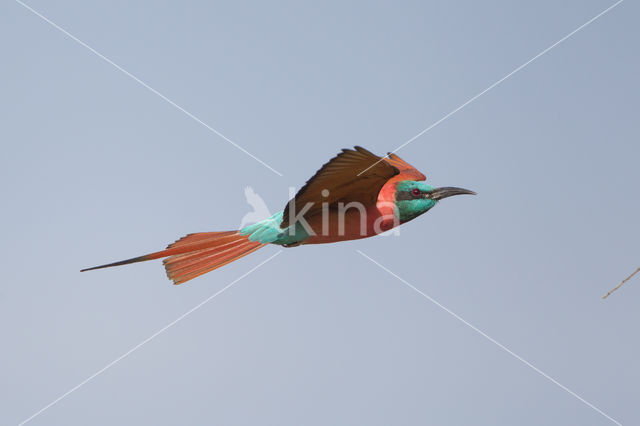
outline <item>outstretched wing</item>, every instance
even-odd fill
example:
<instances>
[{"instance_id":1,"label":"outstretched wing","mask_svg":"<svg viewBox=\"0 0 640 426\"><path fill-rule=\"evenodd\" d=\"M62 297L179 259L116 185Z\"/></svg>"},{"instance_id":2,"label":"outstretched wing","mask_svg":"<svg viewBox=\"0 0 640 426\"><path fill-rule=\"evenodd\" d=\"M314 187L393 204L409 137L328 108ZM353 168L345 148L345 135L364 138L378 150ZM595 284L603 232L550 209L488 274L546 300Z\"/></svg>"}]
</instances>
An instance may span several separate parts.
<instances>
[{"instance_id":1,"label":"outstretched wing","mask_svg":"<svg viewBox=\"0 0 640 426\"><path fill-rule=\"evenodd\" d=\"M395 165L361 147L357 146L353 149L343 149L341 153L322 166L310 180L299 190L294 199L289 202L284 210L281 228L289 227L289 208L292 201L294 201L296 211L301 211L308 203L312 203L311 208L303 215L306 219L322 212L322 203L328 203L330 207L335 206L339 203L359 202L366 206L375 205L380 190L387 181L400 173L400 169Z\"/></svg>"}]
</instances>

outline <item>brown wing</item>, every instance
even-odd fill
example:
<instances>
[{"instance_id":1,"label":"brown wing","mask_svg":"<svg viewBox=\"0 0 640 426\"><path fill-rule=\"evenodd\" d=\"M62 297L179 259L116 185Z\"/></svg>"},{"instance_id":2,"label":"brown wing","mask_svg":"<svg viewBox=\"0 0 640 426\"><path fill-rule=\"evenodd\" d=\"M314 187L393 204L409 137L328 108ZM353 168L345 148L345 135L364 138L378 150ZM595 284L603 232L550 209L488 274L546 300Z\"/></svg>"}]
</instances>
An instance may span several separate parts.
<instances>
[{"instance_id":1,"label":"brown wing","mask_svg":"<svg viewBox=\"0 0 640 426\"><path fill-rule=\"evenodd\" d=\"M341 153L322 166L310 180L299 190L294 199L289 202L284 210L281 228L289 227L289 208L291 201L295 201L295 211L301 211L307 203L313 203L310 209L303 215L306 219L322 212L322 203L327 203L331 206L340 203L359 202L367 206L375 204L380 190L389 179L400 173L398 168L370 152L362 147L356 146L354 150L350 149L343 149ZM328 196L323 196L322 190L329 190Z\"/></svg>"}]
</instances>

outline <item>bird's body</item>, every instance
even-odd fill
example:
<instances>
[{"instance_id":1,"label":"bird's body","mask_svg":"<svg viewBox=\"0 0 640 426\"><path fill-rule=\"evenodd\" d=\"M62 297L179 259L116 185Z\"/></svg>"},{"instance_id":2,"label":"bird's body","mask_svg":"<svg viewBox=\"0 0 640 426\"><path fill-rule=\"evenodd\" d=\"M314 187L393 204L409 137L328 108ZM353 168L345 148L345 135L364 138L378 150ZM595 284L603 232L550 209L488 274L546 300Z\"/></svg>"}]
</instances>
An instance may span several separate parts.
<instances>
[{"instance_id":1,"label":"bird's body","mask_svg":"<svg viewBox=\"0 0 640 426\"><path fill-rule=\"evenodd\" d=\"M250 253L267 244L272 244L290 247L307 244L331 243L370 237L389 230L424 213L433 207L440 199L459 194L473 194L473 192L459 188L435 188L425 183L424 175L394 154L383 157L379 157L360 147L346 149L324 165L301 189L283 210L266 219L236 231L195 233L188 235L168 246L166 250L114 263L86 269L90 270L166 257L164 262L168 277L176 284L182 283L233 261Z\"/></svg>"}]
</instances>

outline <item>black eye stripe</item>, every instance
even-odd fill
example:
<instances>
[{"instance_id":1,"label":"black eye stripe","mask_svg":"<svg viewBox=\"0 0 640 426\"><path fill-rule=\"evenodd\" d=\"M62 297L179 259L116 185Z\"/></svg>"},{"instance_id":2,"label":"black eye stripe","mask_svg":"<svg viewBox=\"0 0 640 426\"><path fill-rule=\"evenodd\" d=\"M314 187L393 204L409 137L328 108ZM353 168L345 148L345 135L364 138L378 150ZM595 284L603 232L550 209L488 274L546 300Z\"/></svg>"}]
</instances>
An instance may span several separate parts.
<instances>
[{"instance_id":1,"label":"black eye stripe","mask_svg":"<svg viewBox=\"0 0 640 426\"><path fill-rule=\"evenodd\" d=\"M396 201L410 200L414 200L421 197L422 194L415 195L410 191L398 191L396 194Z\"/></svg>"}]
</instances>

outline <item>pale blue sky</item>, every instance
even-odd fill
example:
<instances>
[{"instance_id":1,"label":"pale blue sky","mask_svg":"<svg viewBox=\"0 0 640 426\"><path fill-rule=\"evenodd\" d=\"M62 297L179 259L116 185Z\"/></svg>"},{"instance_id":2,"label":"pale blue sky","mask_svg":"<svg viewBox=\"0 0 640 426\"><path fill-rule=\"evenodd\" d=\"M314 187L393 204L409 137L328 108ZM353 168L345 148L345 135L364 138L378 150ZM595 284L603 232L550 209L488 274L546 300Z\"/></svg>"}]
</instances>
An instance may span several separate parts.
<instances>
[{"instance_id":1,"label":"pale blue sky","mask_svg":"<svg viewBox=\"0 0 640 426\"><path fill-rule=\"evenodd\" d=\"M28 423L35 425L187 424L192 425L466 425L615 424L356 253L361 250L624 425L638 424L640 284L637 278L604 302L600 297L639 265L639 111L638 4L626 1L400 151L401 156L424 172L434 186L461 186L477 191L479 196L451 198L401 229L401 236L289 249ZM281 178L15 2L0 4L0 43L4 60L0 72L2 239L0 243L4 285L0 289L0 424L17 424L279 250L272 246L184 285L171 286L159 261L80 275L80 268L154 251L188 232L234 229L249 210L244 198L244 186L251 185L273 212L285 206L290 186L299 186L340 149L359 144L380 155L398 146L611 5L614 1L459 2L95 2L31 0L28 4L281 172Z\"/></svg>"}]
</instances>

